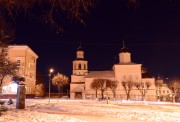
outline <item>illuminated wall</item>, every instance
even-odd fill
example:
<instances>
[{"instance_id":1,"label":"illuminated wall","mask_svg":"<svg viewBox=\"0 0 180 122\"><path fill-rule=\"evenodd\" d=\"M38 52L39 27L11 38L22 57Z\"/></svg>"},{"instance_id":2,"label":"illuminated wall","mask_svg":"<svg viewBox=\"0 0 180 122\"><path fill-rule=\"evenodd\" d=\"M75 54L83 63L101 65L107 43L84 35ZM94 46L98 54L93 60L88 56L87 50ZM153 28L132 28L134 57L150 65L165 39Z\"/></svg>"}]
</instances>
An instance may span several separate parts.
<instances>
[{"instance_id":1,"label":"illuminated wall","mask_svg":"<svg viewBox=\"0 0 180 122\"><path fill-rule=\"evenodd\" d=\"M35 94L35 90L36 76L36 68L37 60L38 56L37 55L31 48L26 45L11 45L9 46L8 47L8 57L11 61L19 63L20 71L19 69L18 75L23 77L25 78L26 88L26 94ZM4 79L3 83L3 93L9 94L10 93L13 91L11 87L10 89L11 83L11 78L6 78L8 79ZM5 90L6 88L6 92Z\"/></svg>"}]
</instances>

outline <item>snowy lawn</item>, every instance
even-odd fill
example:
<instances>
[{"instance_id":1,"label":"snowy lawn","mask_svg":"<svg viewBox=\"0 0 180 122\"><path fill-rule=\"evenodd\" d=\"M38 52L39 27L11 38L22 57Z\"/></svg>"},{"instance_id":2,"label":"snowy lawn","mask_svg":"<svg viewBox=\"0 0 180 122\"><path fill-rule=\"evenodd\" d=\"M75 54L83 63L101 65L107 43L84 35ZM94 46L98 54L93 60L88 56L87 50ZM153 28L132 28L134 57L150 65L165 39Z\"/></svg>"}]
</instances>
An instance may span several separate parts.
<instances>
[{"instance_id":1,"label":"snowy lawn","mask_svg":"<svg viewBox=\"0 0 180 122\"><path fill-rule=\"evenodd\" d=\"M49 102L51 103L48 103L48 99L26 99L26 108L22 110L16 110L15 107L15 100L13 99L14 104L9 106L8 105L6 106L10 109L8 111L4 112L2 112L0 118L0 122L180 122L180 104L165 103L159 102L152 102L118 101L112 101L111 100L109 104L106 104L106 101L101 101L101 102L93 100L58 100L54 99Z\"/></svg>"}]
</instances>

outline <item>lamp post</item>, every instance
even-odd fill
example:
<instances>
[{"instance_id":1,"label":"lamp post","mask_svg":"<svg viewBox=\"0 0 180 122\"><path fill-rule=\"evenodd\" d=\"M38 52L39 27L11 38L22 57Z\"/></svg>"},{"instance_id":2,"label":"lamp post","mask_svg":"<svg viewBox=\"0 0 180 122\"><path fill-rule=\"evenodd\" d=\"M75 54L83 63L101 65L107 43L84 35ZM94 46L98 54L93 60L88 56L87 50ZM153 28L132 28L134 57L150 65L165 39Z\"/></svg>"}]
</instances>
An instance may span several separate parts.
<instances>
[{"instance_id":1,"label":"lamp post","mask_svg":"<svg viewBox=\"0 0 180 122\"><path fill-rule=\"evenodd\" d=\"M50 93L51 87L50 86L51 84L52 74L54 71L55 70L51 68L49 71L49 104L50 102Z\"/></svg>"},{"instance_id":2,"label":"lamp post","mask_svg":"<svg viewBox=\"0 0 180 122\"><path fill-rule=\"evenodd\" d=\"M143 101L145 101L146 90L145 86L145 82L143 82L143 97L142 95Z\"/></svg>"}]
</instances>

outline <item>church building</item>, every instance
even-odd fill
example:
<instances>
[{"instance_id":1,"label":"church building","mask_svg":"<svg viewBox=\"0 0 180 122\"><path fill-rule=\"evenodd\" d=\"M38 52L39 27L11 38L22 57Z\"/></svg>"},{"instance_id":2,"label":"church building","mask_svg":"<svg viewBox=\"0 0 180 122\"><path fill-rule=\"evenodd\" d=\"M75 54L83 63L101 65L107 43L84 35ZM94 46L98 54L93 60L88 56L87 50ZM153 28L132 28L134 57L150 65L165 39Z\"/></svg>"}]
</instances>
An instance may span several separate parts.
<instances>
[{"instance_id":1,"label":"church building","mask_svg":"<svg viewBox=\"0 0 180 122\"><path fill-rule=\"evenodd\" d=\"M108 79L113 81L113 80L118 82L118 85L116 89L116 100L126 100L127 96L123 86L122 87L122 83L123 81L127 81L129 80L135 82L140 82L142 83L149 82L151 85L148 90L146 94L146 100L156 101L154 100L156 100L155 79L155 78L150 75L151 74L146 71L142 70L142 64L137 64L132 62L131 59L131 54L128 48L123 45L124 46L120 49L119 56L119 63L113 65L112 70L102 71L89 71L88 68L88 62L84 57L84 52L81 46L78 49L76 53L76 58L73 62L73 68L71 77L70 92L70 99L96 99L96 97L95 90L91 88L91 83L92 83L94 79ZM142 96L141 92L134 86L133 87L130 93L130 99L133 100L141 100ZM106 93L110 99L113 99L113 94L111 90L107 89ZM101 93L99 89L98 92L98 98L101 98Z\"/></svg>"}]
</instances>

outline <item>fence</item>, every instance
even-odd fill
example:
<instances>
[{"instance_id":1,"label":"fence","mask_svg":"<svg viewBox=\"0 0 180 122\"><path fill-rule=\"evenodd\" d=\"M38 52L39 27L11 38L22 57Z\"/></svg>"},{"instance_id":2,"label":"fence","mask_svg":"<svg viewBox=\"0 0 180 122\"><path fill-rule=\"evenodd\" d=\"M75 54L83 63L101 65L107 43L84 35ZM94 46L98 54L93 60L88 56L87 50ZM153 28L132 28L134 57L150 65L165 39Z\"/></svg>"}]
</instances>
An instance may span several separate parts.
<instances>
[{"instance_id":1,"label":"fence","mask_svg":"<svg viewBox=\"0 0 180 122\"><path fill-rule=\"evenodd\" d=\"M118 100L127 100L127 95L125 94L116 94L116 98L115 99ZM142 100L142 96L140 95L130 95L130 100L132 100L141 101ZM156 101L156 96L152 95L146 95L145 100L150 101ZM85 99L96 99L96 94L85 94ZM113 94L108 94L108 96L112 101L114 99L113 96ZM101 98L102 97L101 94L97 94L97 98ZM104 94L104 97L106 97L106 94Z\"/></svg>"},{"instance_id":2,"label":"fence","mask_svg":"<svg viewBox=\"0 0 180 122\"><path fill-rule=\"evenodd\" d=\"M64 96L68 96L66 97L70 98L70 94L68 93L59 93L61 94L55 93L50 93L50 97L53 98L60 98ZM47 93L46 92L45 97L49 97L49 93Z\"/></svg>"}]
</instances>

